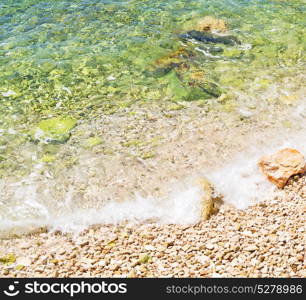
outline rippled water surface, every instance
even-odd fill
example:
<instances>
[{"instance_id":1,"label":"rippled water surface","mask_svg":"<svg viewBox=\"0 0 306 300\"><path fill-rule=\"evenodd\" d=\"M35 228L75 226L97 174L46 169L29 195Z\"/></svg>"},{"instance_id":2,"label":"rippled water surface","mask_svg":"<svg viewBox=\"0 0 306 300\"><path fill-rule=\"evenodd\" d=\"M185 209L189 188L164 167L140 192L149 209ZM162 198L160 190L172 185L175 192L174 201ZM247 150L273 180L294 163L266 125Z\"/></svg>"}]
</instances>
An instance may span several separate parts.
<instances>
[{"instance_id":1,"label":"rippled water surface","mask_svg":"<svg viewBox=\"0 0 306 300\"><path fill-rule=\"evenodd\" d=\"M213 58L195 50L197 56L188 62L195 71L199 69L204 70L208 81L217 84L227 92L232 89L247 90L265 89L275 79L298 71L297 65L302 58L303 44L305 35L303 15L305 8L302 1L270 1L208 0L186 1L182 0L162 1L155 0L147 1L140 0L118 1L61 1L57 0L49 2L28 0L10 1L2 0L0 4L0 71L1 113L2 119L13 117L21 122L30 122L52 113L68 112L79 117L90 114L95 114L95 107L103 106L104 110L115 111L117 106L126 105L134 101L150 101L164 99L167 95L164 87L168 84L154 70L154 61L182 47L179 34L184 32L184 26L194 19L207 15L211 15L227 20L232 33L242 42L242 46L231 47L233 54L222 53ZM196 48L193 44L184 48Z\"/></svg>"}]
</instances>

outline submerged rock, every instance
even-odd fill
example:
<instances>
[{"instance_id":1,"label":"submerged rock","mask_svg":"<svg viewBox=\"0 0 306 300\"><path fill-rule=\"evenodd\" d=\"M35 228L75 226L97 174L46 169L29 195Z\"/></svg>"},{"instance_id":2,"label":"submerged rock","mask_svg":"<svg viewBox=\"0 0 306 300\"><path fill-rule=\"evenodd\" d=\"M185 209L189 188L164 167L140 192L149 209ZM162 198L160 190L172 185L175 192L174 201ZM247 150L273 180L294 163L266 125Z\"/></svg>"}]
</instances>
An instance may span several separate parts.
<instances>
[{"instance_id":1,"label":"submerged rock","mask_svg":"<svg viewBox=\"0 0 306 300\"><path fill-rule=\"evenodd\" d=\"M90 149L103 143L103 140L101 138L96 136L97 137L91 137L85 140L83 144L83 147L89 149Z\"/></svg>"},{"instance_id":2,"label":"submerged rock","mask_svg":"<svg viewBox=\"0 0 306 300\"><path fill-rule=\"evenodd\" d=\"M56 156L55 155L45 154L41 159L42 162L47 163L51 163L55 161L56 160Z\"/></svg>"},{"instance_id":3,"label":"submerged rock","mask_svg":"<svg viewBox=\"0 0 306 300\"><path fill-rule=\"evenodd\" d=\"M208 16L203 17L205 18L200 19L197 23L195 27L196 30L200 31L219 32L226 32L228 29L226 22L224 20L215 18L216 17Z\"/></svg>"},{"instance_id":4,"label":"submerged rock","mask_svg":"<svg viewBox=\"0 0 306 300\"><path fill-rule=\"evenodd\" d=\"M155 60L152 67L154 68L154 75L158 77L161 77L167 74L176 68L184 68L184 64L188 69L188 66L186 66L186 62L194 55L191 52L184 48L179 48L178 50L171 52L170 53Z\"/></svg>"},{"instance_id":5,"label":"submerged rock","mask_svg":"<svg viewBox=\"0 0 306 300\"><path fill-rule=\"evenodd\" d=\"M195 80L191 80L187 81L184 85L175 71L171 71L165 78L166 82L168 83L167 88L167 93L174 97L174 99L178 99L190 101L200 99L208 99L220 96L221 92L218 87L218 86L212 83L203 81L202 82Z\"/></svg>"},{"instance_id":6,"label":"submerged rock","mask_svg":"<svg viewBox=\"0 0 306 300\"><path fill-rule=\"evenodd\" d=\"M164 67L173 64L180 64L184 58L186 58L190 57L190 53L184 48L179 48L178 50L171 52L167 55L164 56L160 58L155 61L155 65L159 67Z\"/></svg>"},{"instance_id":7,"label":"submerged rock","mask_svg":"<svg viewBox=\"0 0 306 300\"><path fill-rule=\"evenodd\" d=\"M56 117L46 120L42 120L38 125L31 133L31 137L34 141L38 141L46 143L63 143L67 141L70 137L70 131L75 127L77 122L75 119L68 117Z\"/></svg>"},{"instance_id":8,"label":"submerged rock","mask_svg":"<svg viewBox=\"0 0 306 300\"><path fill-rule=\"evenodd\" d=\"M231 48L231 49L226 48L223 52L223 56L230 58L239 58L243 55L243 51L239 49L235 49Z\"/></svg>"},{"instance_id":9,"label":"submerged rock","mask_svg":"<svg viewBox=\"0 0 306 300\"><path fill-rule=\"evenodd\" d=\"M299 151L295 149L285 148L273 154L262 157L258 164L259 168L268 179L270 181L278 187L283 188L291 176L304 173L306 170L306 163L303 155Z\"/></svg>"},{"instance_id":10,"label":"submerged rock","mask_svg":"<svg viewBox=\"0 0 306 300\"><path fill-rule=\"evenodd\" d=\"M221 44L235 46L233 45L241 44L239 40L234 36L217 36L207 32L203 32L195 30L192 30L180 35L180 37L184 40L188 40L193 39L200 42L204 43L208 43Z\"/></svg>"},{"instance_id":11,"label":"submerged rock","mask_svg":"<svg viewBox=\"0 0 306 300\"><path fill-rule=\"evenodd\" d=\"M204 99L217 98L224 92L216 83L207 80L207 79L203 71L195 71L189 73L186 79L188 81L188 85L192 87L198 87L205 95Z\"/></svg>"},{"instance_id":12,"label":"submerged rock","mask_svg":"<svg viewBox=\"0 0 306 300\"><path fill-rule=\"evenodd\" d=\"M197 60L198 52L202 52L205 54L205 58L211 59L220 58L219 54L223 53L224 50L222 45L213 45L216 44L220 44L232 46L240 43L235 36L218 36L206 31L204 23L202 23L202 31L192 30L180 35L180 38L186 41L195 40L200 41L202 44L197 43L196 48L193 46L187 45L158 58L149 67L154 69L148 73L159 78L164 83L166 83L166 94L171 96L175 100L181 100L190 101L202 99L208 99L217 98L224 92L216 82L216 79L208 76L204 76L204 70L199 69ZM242 51L232 49L226 53L228 56L233 58L240 57ZM209 20L205 19L208 25Z\"/></svg>"}]
</instances>

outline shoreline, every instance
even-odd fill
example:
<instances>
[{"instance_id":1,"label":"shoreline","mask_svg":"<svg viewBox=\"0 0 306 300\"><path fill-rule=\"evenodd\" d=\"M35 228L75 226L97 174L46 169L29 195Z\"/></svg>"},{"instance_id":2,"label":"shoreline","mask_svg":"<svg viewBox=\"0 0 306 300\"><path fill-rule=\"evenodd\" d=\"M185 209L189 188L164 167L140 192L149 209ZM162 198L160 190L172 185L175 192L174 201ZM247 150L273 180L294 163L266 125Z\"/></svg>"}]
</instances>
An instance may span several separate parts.
<instances>
[{"instance_id":1,"label":"shoreline","mask_svg":"<svg viewBox=\"0 0 306 300\"><path fill-rule=\"evenodd\" d=\"M256 163L261 156L285 146L296 147L305 153L303 122L305 117L296 113L302 103L302 97L297 105L275 110L269 118L270 111L264 111L241 120L241 112L230 113L222 112L207 112L200 103L190 103L179 109L166 110L164 106L159 107L155 105L143 107L135 106L113 115L103 117L99 120L94 120L89 124L80 124L69 140L56 155L56 161L49 163L42 163L37 160L32 168L31 173L22 178L4 177L0 182L0 195L3 200L2 215L3 232L9 224L19 227L14 233L19 234L18 229L25 230L24 226L46 226L58 229L64 228L75 222L89 225L108 222L117 223L123 221L114 212L111 218L96 217L95 211L100 212L109 203L117 204L134 201L138 196L142 199L155 199L171 206L176 200L172 193L178 191L184 191L195 183L196 178L207 177L215 186L216 190L226 198L226 202L243 209L252 203L251 199L268 196L264 178L258 182ZM83 140L90 137L92 132L105 141L91 148L84 148L80 146ZM287 119L295 121L290 128L282 125ZM140 209L137 216L133 213L132 218L144 220ZM247 188L240 193L242 181ZM147 207L146 216L152 216ZM177 223L174 217L170 222ZM72 160L72 165L66 166Z\"/></svg>"},{"instance_id":2,"label":"shoreline","mask_svg":"<svg viewBox=\"0 0 306 300\"><path fill-rule=\"evenodd\" d=\"M306 211L305 203L306 195L306 179L305 175L291 178L284 190L280 190L271 198L265 199L246 209L240 210L228 204L223 204L219 212L208 220L191 225L173 225L143 222L139 224L121 223L117 225L99 225L91 226L80 234L63 233L59 231L35 233L8 239L2 239L0 243L0 258L12 254L14 262L10 264L0 263L0 274L4 277L209 277L305 277ZM85 152L91 160L86 160L82 166L92 180L92 187L97 187L97 183L102 182L98 189L114 194L117 190L116 198L124 200L138 187L140 177L142 190L157 196L168 193L172 186L171 177L181 183L182 178L202 173L209 176L209 168L204 171L203 166L213 165L217 161L222 166L224 162L231 161L238 148L243 152L256 144L255 155L259 159L258 150L267 152L266 146L279 146L286 136L298 139L294 134L301 129L300 124L296 123L294 128L282 128L282 120L288 116L288 109L273 113L278 115L277 121L264 120L265 115L250 117L247 123L241 122L239 127L231 127L238 116L223 118L227 113L219 114L220 123L209 121L214 120L214 115L206 114L200 107L191 106L171 113L172 117L164 116L162 110L153 110L148 107L145 111L138 110L140 118L131 119L127 114L111 116L92 126L100 129L113 144L97 146L92 152ZM128 125L142 129L138 132L131 129L125 143L138 139L150 128L150 140L157 136L164 136L162 144L122 145L120 133L124 136ZM153 158L140 159L128 155L138 147L150 152L153 148L156 154ZM119 163L114 167L115 156L106 161L103 152L106 147L111 147L122 156ZM98 173L95 167L100 167L95 159L102 161L110 172ZM64 151L70 152L75 142L73 137ZM221 168L220 175L226 178L227 172ZM291 117L297 108L293 106L289 113ZM210 137L209 132L215 132L213 141ZM226 153L219 150L228 145ZM98 192L94 189L90 195L95 196ZM133 174L127 171L136 166ZM166 139L170 131L172 139ZM111 186L109 178L116 183ZM150 113L151 118L142 117ZM255 127L257 134L255 138L253 133ZM96 201L95 197L87 199ZM49 198L43 199L47 204ZM235 143L231 139L235 135ZM239 164L247 162L247 158ZM124 169L123 173L115 173ZM113 126L120 123L121 127ZM163 189L155 190L156 186ZM56 186L56 180L51 186Z\"/></svg>"},{"instance_id":3,"label":"shoreline","mask_svg":"<svg viewBox=\"0 0 306 300\"><path fill-rule=\"evenodd\" d=\"M208 220L191 225L131 224L93 226L79 235L63 234L56 232L37 233L1 241L0 250L1 255L11 253L16 257L16 261L10 265L0 264L0 274L5 277L302 277L306 276L305 261L306 228L305 230L306 210L305 202L306 194L306 179L305 174L291 179L283 191L277 196L259 203L245 210L239 210L227 205L223 205L218 213Z\"/></svg>"}]
</instances>

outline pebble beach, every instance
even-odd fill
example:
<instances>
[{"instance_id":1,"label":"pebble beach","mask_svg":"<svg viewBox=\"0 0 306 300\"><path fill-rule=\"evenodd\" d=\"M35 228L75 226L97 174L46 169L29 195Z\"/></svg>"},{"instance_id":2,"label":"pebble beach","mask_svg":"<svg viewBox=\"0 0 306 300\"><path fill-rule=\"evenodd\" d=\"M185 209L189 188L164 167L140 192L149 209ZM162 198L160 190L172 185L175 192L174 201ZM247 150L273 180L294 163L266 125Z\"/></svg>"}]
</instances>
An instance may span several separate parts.
<instances>
[{"instance_id":1,"label":"pebble beach","mask_svg":"<svg viewBox=\"0 0 306 300\"><path fill-rule=\"evenodd\" d=\"M218 214L211 217L209 221L197 223L191 226L146 224L136 225L131 224L109 225L93 227L76 236L58 232L50 233L46 232L38 233L24 237L1 241L0 253L14 253L16 260L14 264L7 266L0 264L1 276L16 277L180 277L306 277L306 258L305 254L306 236L305 222L306 216L305 200L306 196L306 176L295 176L281 194L274 198L260 203L245 210L238 210L227 205L222 206Z\"/></svg>"},{"instance_id":2,"label":"pebble beach","mask_svg":"<svg viewBox=\"0 0 306 300\"><path fill-rule=\"evenodd\" d=\"M305 69L303 0L260 0L249 1L233 0L175 0L166 2L161 0L93 1L79 0L73 1L59 0L47 4L39 0L22 0L0 5L0 277L111 277L126 278L159 277L306 277L306 153L305 132L306 106Z\"/></svg>"}]
</instances>

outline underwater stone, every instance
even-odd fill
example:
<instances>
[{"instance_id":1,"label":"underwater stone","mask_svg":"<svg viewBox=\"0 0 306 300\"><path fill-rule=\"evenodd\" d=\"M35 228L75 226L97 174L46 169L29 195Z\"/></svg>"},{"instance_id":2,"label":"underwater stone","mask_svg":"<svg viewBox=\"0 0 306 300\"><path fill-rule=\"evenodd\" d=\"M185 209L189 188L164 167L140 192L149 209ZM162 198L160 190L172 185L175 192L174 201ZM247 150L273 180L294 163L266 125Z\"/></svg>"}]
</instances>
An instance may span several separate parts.
<instances>
[{"instance_id":1,"label":"underwater stone","mask_svg":"<svg viewBox=\"0 0 306 300\"><path fill-rule=\"evenodd\" d=\"M176 98L184 99L188 97L189 93L188 89L185 88L178 77L176 73L172 71L166 76L169 83L168 86L168 92L174 96Z\"/></svg>"},{"instance_id":2,"label":"underwater stone","mask_svg":"<svg viewBox=\"0 0 306 300\"><path fill-rule=\"evenodd\" d=\"M70 137L70 131L75 127L77 122L75 119L68 117L56 117L46 120L42 120L35 129L31 132L31 137L34 141L38 141L46 143L63 143L67 141Z\"/></svg>"},{"instance_id":3,"label":"underwater stone","mask_svg":"<svg viewBox=\"0 0 306 300\"><path fill-rule=\"evenodd\" d=\"M177 75L176 72L173 71L166 75L166 77L168 81L168 85L167 92L172 95L175 99L179 99L189 101L200 99L206 99L214 97L216 95L210 92L202 86L196 86L192 87L183 85L183 84Z\"/></svg>"},{"instance_id":4,"label":"underwater stone","mask_svg":"<svg viewBox=\"0 0 306 300\"><path fill-rule=\"evenodd\" d=\"M85 148L89 149L94 147L103 143L103 140L99 137L91 137L87 139L86 139L83 144L84 148Z\"/></svg>"},{"instance_id":5,"label":"underwater stone","mask_svg":"<svg viewBox=\"0 0 306 300\"><path fill-rule=\"evenodd\" d=\"M196 30L201 31L220 32L224 32L228 30L227 25L225 21L224 20L215 18L211 16L205 16L204 18L200 19L197 23L195 27Z\"/></svg>"},{"instance_id":6,"label":"underwater stone","mask_svg":"<svg viewBox=\"0 0 306 300\"><path fill-rule=\"evenodd\" d=\"M154 69L153 75L156 77L161 77L167 74L173 70L173 69L181 67L181 65L185 63L192 55L192 53L183 48L180 48L174 51L173 51L166 55L161 57L154 61L153 65Z\"/></svg>"},{"instance_id":7,"label":"underwater stone","mask_svg":"<svg viewBox=\"0 0 306 300\"><path fill-rule=\"evenodd\" d=\"M237 44L241 44L239 40L236 37L232 36L216 36L210 33L198 31L196 30L191 30L184 34L181 34L180 37L185 40L192 39L205 43L213 43L220 44L229 45L233 46Z\"/></svg>"},{"instance_id":8,"label":"underwater stone","mask_svg":"<svg viewBox=\"0 0 306 300\"><path fill-rule=\"evenodd\" d=\"M185 86L175 71L172 71L164 77L168 84L167 89L167 93L171 95L176 99L179 99L187 101L191 101L201 99L209 99L219 97L222 93L221 89L215 84L204 80L202 82L195 80L192 82L187 81Z\"/></svg>"},{"instance_id":9,"label":"underwater stone","mask_svg":"<svg viewBox=\"0 0 306 300\"><path fill-rule=\"evenodd\" d=\"M236 49L225 49L223 52L223 56L230 58L240 58L242 56L243 52L242 50Z\"/></svg>"},{"instance_id":10,"label":"underwater stone","mask_svg":"<svg viewBox=\"0 0 306 300\"><path fill-rule=\"evenodd\" d=\"M47 155L44 155L41 159L42 162L47 163L51 163L55 161L56 159L57 158L53 155L45 154Z\"/></svg>"}]
</instances>

